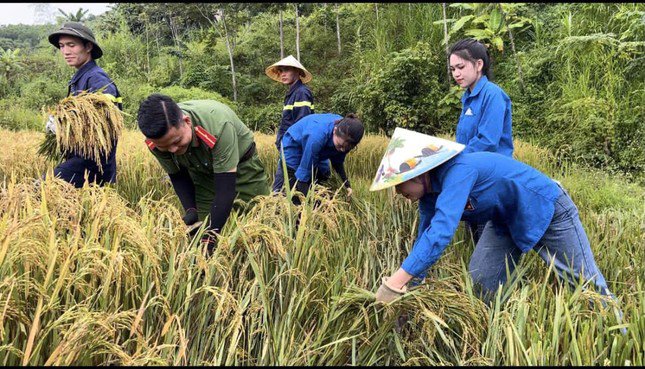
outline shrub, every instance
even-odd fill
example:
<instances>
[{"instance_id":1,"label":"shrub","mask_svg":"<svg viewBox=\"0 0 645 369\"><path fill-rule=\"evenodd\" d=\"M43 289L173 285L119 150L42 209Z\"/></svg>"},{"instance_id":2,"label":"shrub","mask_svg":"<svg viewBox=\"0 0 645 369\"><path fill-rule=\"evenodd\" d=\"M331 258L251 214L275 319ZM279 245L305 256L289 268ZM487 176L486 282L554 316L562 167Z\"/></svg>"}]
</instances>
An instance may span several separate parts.
<instances>
[{"instance_id":1,"label":"shrub","mask_svg":"<svg viewBox=\"0 0 645 369\"><path fill-rule=\"evenodd\" d=\"M24 107L16 98L11 98L0 100L0 127L12 130L21 130L25 129L32 130L44 130L44 118L41 112L37 110Z\"/></svg>"},{"instance_id":2,"label":"shrub","mask_svg":"<svg viewBox=\"0 0 645 369\"><path fill-rule=\"evenodd\" d=\"M53 80L47 76L43 76L35 79L22 85L20 89L21 103L25 107L39 111L41 108L53 105L57 103L67 95L66 85L57 81Z\"/></svg>"},{"instance_id":3,"label":"shrub","mask_svg":"<svg viewBox=\"0 0 645 369\"><path fill-rule=\"evenodd\" d=\"M270 133L274 132L280 122L282 113L282 103L275 103L260 106L250 105L240 105L240 112L239 114L241 119L247 126L250 129L257 132Z\"/></svg>"},{"instance_id":4,"label":"shrub","mask_svg":"<svg viewBox=\"0 0 645 369\"><path fill-rule=\"evenodd\" d=\"M178 86L171 86L160 89L159 93L170 96L172 98L177 102L189 100L205 100L203 99L215 100L227 105L234 110L238 110L236 104L223 96L216 92L208 91L197 87L185 88Z\"/></svg>"},{"instance_id":5,"label":"shrub","mask_svg":"<svg viewBox=\"0 0 645 369\"><path fill-rule=\"evenodd\" d=\"M431 134L445 131L456 122L442 122L437 112L437 104L445 95L445 89L440 85L438 77L444 70L444 61L432 51L429 45L420 42L414 47L390 54L382 68L375 73L365 86L365 90L361 93L363 118L367 126L373 131L381 128L387 132L392 132L395 127L404 127Z\"/></svg>"}]
</instances>

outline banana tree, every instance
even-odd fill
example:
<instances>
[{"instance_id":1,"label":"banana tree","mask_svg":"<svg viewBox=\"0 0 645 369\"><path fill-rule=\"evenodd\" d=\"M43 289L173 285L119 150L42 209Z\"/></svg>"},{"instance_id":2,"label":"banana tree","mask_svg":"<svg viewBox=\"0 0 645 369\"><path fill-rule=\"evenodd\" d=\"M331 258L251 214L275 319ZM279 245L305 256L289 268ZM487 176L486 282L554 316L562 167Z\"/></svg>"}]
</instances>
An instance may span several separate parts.
<instances>
[{"instance_id":1,"label":"banana tree","mask_svg":"<svg viewBox=\"0 0 645 369\"><path fill-rule=\"evenodd\" d=\"M523 90L524 88L523 77L520 62L516 52L512 29L520 28L524 30L533 24L532 19L518 15L525 5L520 3L504 4L496 3L492 4L478 3L459 3L457 4L451 4L450 7L472 12L455 20L449 19L453 23L448 35L453 35L463 31L465 35L470 36L483 43L489 48L493 47L500 52L504 53L504 35L508 34L511 47L518 69L519 80Z\"/></svg>"},{"instance_id":2,"label":"banana tree","mask_svg":"<svg viewBox=\"0 0 645 369\"><path fill-rule=\"evenodd\" d=\"M63 15L65 21L74 22L82 22L86 20L86 16L89 11L89 9L87 9L79 8L76 13L70 12L68 13L59 8L58 7L58 11Z\"/></svg>"},{"instance_id":3,"label":"banana tree","mask_svg":"<svg viewBox=\"0 0 645 369\"><path fill-rule=\"evenodd\" d=\"M20 49L18 48L13 50L9 49L5 50L0 48L0 70L5 80L8 81L10 80L10 76L19 70L23 69L23 64L19 58Z\"/></svg>"}]
</instances>

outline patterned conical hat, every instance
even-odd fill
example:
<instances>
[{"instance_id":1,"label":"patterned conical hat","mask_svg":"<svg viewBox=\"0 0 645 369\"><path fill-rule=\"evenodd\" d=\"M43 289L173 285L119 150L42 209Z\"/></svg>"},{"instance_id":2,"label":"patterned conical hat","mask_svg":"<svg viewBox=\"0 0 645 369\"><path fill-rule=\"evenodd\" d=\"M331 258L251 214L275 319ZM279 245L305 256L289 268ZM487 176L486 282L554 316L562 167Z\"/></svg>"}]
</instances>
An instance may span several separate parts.
<instances>
[{"instance_id":1,"label":"patterned conical hat","mask_svg":"<svg viewBox=\"0 0 645 369\"><path fill-rule=\"evenodd\" d=\"M272 79L278 82L281 82L280 78L280 74L278 71L278 67L283 66L294 67L302 70L305 75L300 77L301 81L304 83L308 83L312 78L312 74L304 68L296 58L290 55L285 58L277 62L270 66L265 69L265 73Z\"/></svg>"},{"instance_id":2,"label":"patterned conical hat","mask_svg":"<svg viewBox=\"0 0 645 369\"><path fill-rule=\"evenodd\" d=\"M463 150L465 146L455 142L397 127L389 143L369 191L375 191L391 187L411 179L436 167L453 157Z\"/></svg>"}]
</instances>

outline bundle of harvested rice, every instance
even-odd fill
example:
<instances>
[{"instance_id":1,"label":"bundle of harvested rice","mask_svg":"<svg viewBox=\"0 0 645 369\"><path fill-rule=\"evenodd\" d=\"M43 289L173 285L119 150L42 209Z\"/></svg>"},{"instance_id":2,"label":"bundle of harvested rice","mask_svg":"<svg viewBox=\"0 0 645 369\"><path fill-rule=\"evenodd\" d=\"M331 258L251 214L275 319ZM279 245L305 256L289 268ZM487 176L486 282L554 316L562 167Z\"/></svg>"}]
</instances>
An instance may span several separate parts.
<instances>
[{"instance_id":1,"label":"bundle of harvested rice","mask_svg":"<svg viewBox=\"0 0 645 369\"><path fill-rule=\"evenodd\" d=\"M102 171L100 158L106 156L113 148L123 129L123 114L106 94L84 92L76 96L70 96L61 100L57 106L49 110L48 114L53 116L56 128L56 134L46 134L39 150L39 154L58 160L67 153L73 152L85 158L94 160Z\"/></svg>"}]
</instances>

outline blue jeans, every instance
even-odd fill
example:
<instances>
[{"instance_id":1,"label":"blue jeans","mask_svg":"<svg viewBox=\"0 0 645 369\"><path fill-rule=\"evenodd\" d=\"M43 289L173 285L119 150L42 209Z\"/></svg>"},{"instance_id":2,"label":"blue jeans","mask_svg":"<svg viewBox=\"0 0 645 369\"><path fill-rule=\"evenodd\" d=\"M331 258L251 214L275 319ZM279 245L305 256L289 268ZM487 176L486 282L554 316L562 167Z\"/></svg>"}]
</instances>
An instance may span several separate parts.
<instances>
[{"instance_id":1,"label":"blue jeans","mask_svg":"<svg viewBox=\"0 0 645 369\"><path fill-rule=\"evenodd\" d=\"M596 264L590 248L590 244L579 217L577 208L565 190L556 202L554 213L551 223L534 249L549 265L553 257L554 266L559 276L564 278L573 286L581 276L585 281L591 281L599 293L613 297L607 286L605 279ZM497 234L491 222L487 223L471 257L469 265L469 271L475 283L489 296L495 293L499 285L506 281L506 260L508 260L509 271L513 272L522 252L514 243L508 233Z\"/></svg>"},{"instance_id":2,"label":"blue jeans","mask_svg":"<svg viewBox=\"0 0 645 369\"><path fill-rule=\"evenodd\" d=\"M465 222L468 229L473 239L473 243L476 245L478 242L483 232L486 223Z\"/></svg>"}]
</instances>

